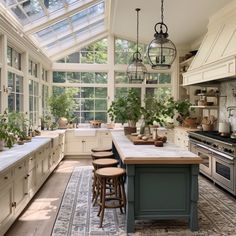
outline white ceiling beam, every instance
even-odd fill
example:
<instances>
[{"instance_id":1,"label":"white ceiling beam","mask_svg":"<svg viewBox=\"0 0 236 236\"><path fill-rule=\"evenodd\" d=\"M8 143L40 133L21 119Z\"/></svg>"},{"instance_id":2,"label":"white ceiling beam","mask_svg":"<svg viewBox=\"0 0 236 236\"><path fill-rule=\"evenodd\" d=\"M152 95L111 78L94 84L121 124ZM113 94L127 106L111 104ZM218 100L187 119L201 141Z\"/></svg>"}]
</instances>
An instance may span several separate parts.
<instances>
[{"instance_id":1,"label":"white ceiling beam","mask_svg":"<svg viewBox=\"0 0 236 236\"><path fill-rule=\"evenodd\" d=\"M41 30L53 24L63 20L68 17L77 13L97 3L101 2L101 0L86 0L85 4L84 1L82 3L80 2L76 4L71 4L73 5L68 6L68 8L59 10L55 12L50 14L49 17L44 17L41 19L36 21L32 24L30 25L26 25L24 28L24 32L27 34L32 34Z\"/></svg>"},{"instance_id":2,"label":"white ceiling beam","mask_svg":"<svg viewBox=\"0 0 236 236\"><path fill-rule=\"evenodd\" d=\"M80 50L82 48L90 44L95 42L108 36L108 32L106 31L104 31L90 38L85 40L86 41L78 42L78 43L71 46L67 48L60 52L55 53L50 56L49 56L51 60L55 62L56 61L62 58L75 52Z\"/></svg>"}]
</instances>

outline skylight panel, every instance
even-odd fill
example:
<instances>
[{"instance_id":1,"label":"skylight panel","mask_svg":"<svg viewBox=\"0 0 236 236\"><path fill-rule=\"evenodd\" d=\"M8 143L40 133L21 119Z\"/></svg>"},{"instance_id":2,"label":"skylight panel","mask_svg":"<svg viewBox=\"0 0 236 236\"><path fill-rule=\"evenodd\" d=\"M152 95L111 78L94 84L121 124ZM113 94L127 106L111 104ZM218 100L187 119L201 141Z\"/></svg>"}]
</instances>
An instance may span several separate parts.
<instances>
[{"instance_id":1,"label":"skylight panel","mask_svg":"<svg viewBox=\"0 0 236 236\"><path fill-rule=\"evenodd\" d=\"M43 1L45 6L48 10L50 13L60 9L64 7L64 1L62 0L45 0Z\"/></svg>"},{"instance_id":2,"label":"skylight panel","mask_svg":"<svg viewBox=\"0 0 236 236\"><path fill-rule=\"evenodd\" d=\"M67 32L70 28L69 21L66 19L46 28L45 29L40 31L36 33L37 37L39 37L41 41L42 40L46 40L53 37L54 38L58 36L56 35L63 33L63 32Z\"/></svg>"},{"instance_id":3,"label":"skylight panel","mask_svg":"<svg viewBox=\"0 0 236 236\"><path fill-rule=\"evenodd\" d=\"M26 1L21 4L20 5L24 11L27 16L30 17L30 20L33 21L38 19L42 17L43 16L45 16L45 14L38 0L29 0L27 1Z\"/></svg>"},{"instance_id":4,"label":"skylight panel","mask_svg":"<svg viewBox=\"0 0 236 236\"><path fill-rule=\"evenodd\" d=\"M16 17L19 19L20 23L22 23L24 25L30 22L26 15L25 15L23 11L19 6L16 6L12 8L12 10Z\"/></svg>"}]
</instances>

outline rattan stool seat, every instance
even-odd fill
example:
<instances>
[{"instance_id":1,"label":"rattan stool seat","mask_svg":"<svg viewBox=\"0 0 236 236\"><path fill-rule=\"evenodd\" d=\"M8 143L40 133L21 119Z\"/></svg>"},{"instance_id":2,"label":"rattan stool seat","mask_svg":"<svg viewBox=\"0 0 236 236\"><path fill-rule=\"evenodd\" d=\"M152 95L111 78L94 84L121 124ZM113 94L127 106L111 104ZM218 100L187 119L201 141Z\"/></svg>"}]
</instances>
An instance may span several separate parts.
<instances>
[{"instance_id":1,"label":"rattan stool seat","mask_svg":"<svg viewBox=\"0 0 236 236\"><path fill-rule=\"evenodd\" d=\"M114 158L114 156L112 152L96 152L91 154L93 160L104 158Z\"/></svg>"},{"instance_id":2,"label":"rattan stool seat","mask_svg":"<svg viewBox=\"0 0 236 236\"><path fill-rule=\"evenodd\" d=\"M111 147L103 148L95 147L97 148L92 148L91 151L94 152L108 152L112 151L112 148Z\"/></svg>"}]
</instances>

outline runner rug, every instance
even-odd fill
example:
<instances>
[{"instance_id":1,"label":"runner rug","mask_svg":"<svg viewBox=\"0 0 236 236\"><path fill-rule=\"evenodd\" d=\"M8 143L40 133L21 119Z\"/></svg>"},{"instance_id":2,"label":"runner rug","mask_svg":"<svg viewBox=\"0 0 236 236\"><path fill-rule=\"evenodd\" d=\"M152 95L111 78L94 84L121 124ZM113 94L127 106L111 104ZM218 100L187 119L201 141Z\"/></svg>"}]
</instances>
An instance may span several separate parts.
<instances>
[{"instance_id":1,"label":"runner rug","mask_svg":"<svg viewBox=\"0 0 236 236\"><path fill-rule=\"evenodd\" d=\"M76 167L73 172L66 188L62 201L52 232L51 236L123 236L127 235L125 232L125 215L120 213L119 209L105 209L103 228L99 228L99 217L97 216L98 208L97 206L93 206L91 201L92 195L91 189L92 179L92 167L88 166L84 167ZM198 206L199 216L199 232L193 232L190 231L186 222L170 220L158 221L135 221L135 234L127 234L134 236L162 236L166 235L170 236L188 236L227 235L236 236L236 200L230 195L221 190L206 179L200 176L199 179L199 202Z\"/></svg>"}]
</instances>

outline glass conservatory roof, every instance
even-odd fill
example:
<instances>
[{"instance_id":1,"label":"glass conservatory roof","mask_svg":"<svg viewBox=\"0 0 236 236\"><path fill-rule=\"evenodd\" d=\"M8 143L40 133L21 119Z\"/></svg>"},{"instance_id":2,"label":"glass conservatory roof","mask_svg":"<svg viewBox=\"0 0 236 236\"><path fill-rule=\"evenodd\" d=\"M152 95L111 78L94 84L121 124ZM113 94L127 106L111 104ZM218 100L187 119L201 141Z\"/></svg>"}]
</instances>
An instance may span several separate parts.
<instances>
[{"instance_id":1,"label":"glass conservatory roof","mask_svg":"<svg viewBox=\"0 0 236 236\"><path fill-rule=\"evenodd\" d=\"M30 0L0 0L1 5L12 15L23 28L24 33L28 35L35 44L38 47L46 54L50 57L58 53L62 50L73 47L73 45L77 45L101 33L106 31L106 18L107 14L106 0Z\"/></svg>"}]
</instances>

